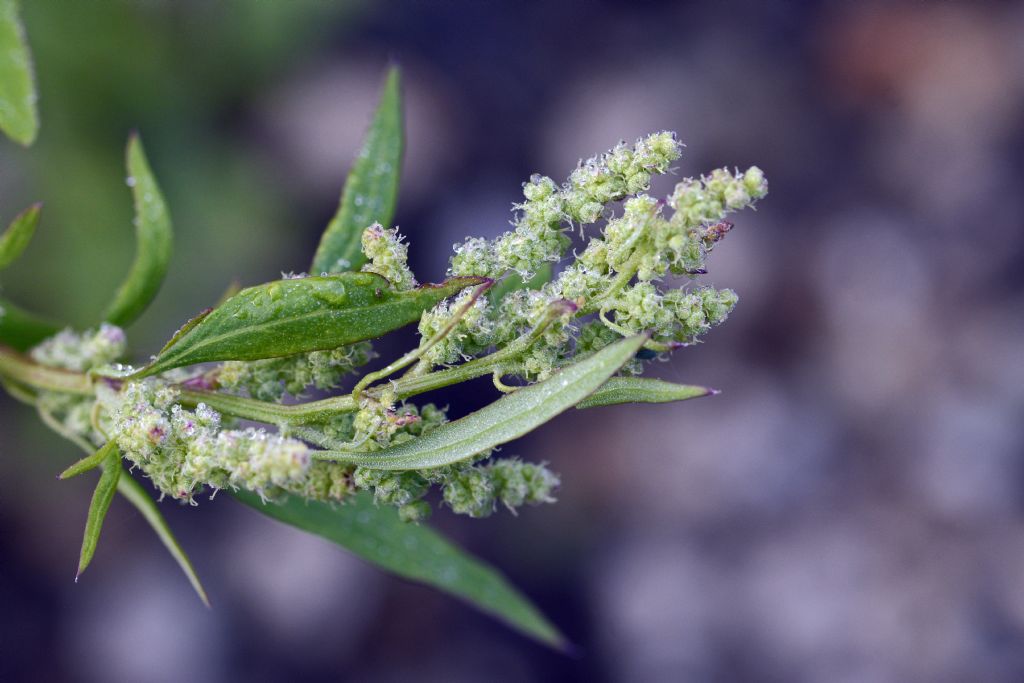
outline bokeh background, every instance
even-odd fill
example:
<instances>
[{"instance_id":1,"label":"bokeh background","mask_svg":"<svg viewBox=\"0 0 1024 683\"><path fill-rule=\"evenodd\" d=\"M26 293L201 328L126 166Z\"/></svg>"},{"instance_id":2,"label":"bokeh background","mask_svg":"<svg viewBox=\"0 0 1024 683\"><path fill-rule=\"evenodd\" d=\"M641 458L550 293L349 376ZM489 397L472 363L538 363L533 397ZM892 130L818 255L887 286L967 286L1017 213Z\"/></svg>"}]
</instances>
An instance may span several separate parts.
<instances>
[{"instance_id":1,"label":"bokeh background","mask_svg":"<svg viewBox=\"0 0 1024 683\"><path fill-rule=\"evenodd\" d=\"M130 331L136 354L148 355L187 317L215 300L233 277L251 285L305 267L356 150L389 59L405 68L409 142L398 218L422 280L442 278L450 245L467 234L498 234L531 171L563 178L578 160L651 130L674 129L688 145L678 175L756 163L768 174L772 194L714 251L709 282L737 289L742 301L727 325L653 370L664 378L722 388L718 397L669 406L608 408L563 416L508 450L549 463L565 477L559 504L475 522L440 511L434 521L472 551L503 568L577 643L572 657L547 651L447 597L384 575L326 543L265 519L223 497L195 508L162 505L214 599L207 612L134 509L115 501L94 566L78 585L72 581L91 482L53 480L77 454L6 396L0 397L0 679L7 681L536 681L1020 681L1024 674L1024 5L1007 2L497 2L470 0L364 3L252 0L161 2L33 0L23 4L41 90L42 135L29 151L0 141L0 221L37 199L45 202L42 228L24 260L3 274L5 295L78 326L92 325L132 258L130 202L121 160L128 131L138 127L176 219L177 245L171 276L152 309ZM494 398L487 382L441 396L465 411Z\"/></svg>"}]
</instances>

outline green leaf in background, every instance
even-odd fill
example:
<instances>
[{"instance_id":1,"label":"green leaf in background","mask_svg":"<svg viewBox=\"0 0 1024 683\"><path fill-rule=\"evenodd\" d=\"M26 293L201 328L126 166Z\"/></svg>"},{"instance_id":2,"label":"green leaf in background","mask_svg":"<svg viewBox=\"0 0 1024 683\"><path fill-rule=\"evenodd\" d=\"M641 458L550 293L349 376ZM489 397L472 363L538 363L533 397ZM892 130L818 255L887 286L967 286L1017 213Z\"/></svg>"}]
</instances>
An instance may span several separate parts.
<instances>
[{"instance_id":1,"label":"green leaf in background","mask_svg":"<svg viewBox=\"0 0 1024 683\"><path fill-rule=\"evenodd\" d=\"M210 601L188 557L171 531L155 502L146 492L141 485L126 472L122 472L117 487L119 493L123 496L139 511L183 571L197 595L206 606L210 608Z\"/></svg>"},{"instance_id":2,"label":"green leaf in background","mask_svg":"<svg viewBox=\"0 0 1024 683\"><path fill-rule=\"evenodd\" d=\"M29 244L38 224L41 207L41 204L37 203L28 208L16 217L0 237L0 270L4 269L16 260Z\"/></svg>"},{"instance_id":3,"label":"green leaf in background","mask_svg":"<svg viewBox=\"0 0 1024 683\"><path fill-rule=\"evenodd\" d=\"M615 342L583 360L566 367L544 381L524 387L463 418L442 425L420 438L374 452L315 451L316 457L387 470L427 469L453 464L522 436L543 424L581 401L600 387L626 362L633 357L647 339L647 335L638 335Z\"/></svg>"},{"instance_id":4,"label":"green leaf in background","mask_svg":"<svg viewBox=\"0 0 1024 683\"><path fill-rule=\"evenodd\" d=\"M343 190L338 209L323 234L310 269L311 274L332 273L359 269L366 261L361 249L362 232L375 222L387 227L391 226L396 204L404 141L399 69L393 66L388 72L375 116L366 135L362 149L350 172Z\"/></svg>"},{"instance_id":5,"label":"green leaf in background","mask_svg":"<svg viewBox=\"0 0 1024 683\"><path fill-rule=\"evenodd\" d=\"M117 451L117 446L112 440L93 453L79 460L66 469L59 475L59 479L68 479L96 468L106 461L107 457L111 451Z\"/></svg>"},{"instance_id":6,"label":"green leaf in background","mask_svg":"<svg viewBox=\"0 0 1024 683\"><path fill-rule=\"evenodd\" d=\"M665 403L686 400L716 394L717 390L695 385L683 385L655 379L631 377L612 377L596 391L577 405L579 409L628 403Z\"/></svg>"},{"instance_id":7,"label":"green leaf in background","mask_svg":"<svg viewBox=\"0 0 1024 683\"><path fill-rule=\"evenodd\" d=\"M427 285L405 292L395 291L386 279L371 273L343 273L337 275L280 280L244 289L181 333L165 347L153 363L136 373L135 377L142 377L197 363L228 360L254 360L336 348L346 344L378 337L419 319L422 312L468 286L480 284L487 279L476 277L452 278L438 285Z\"/></svg>"},{"instance_id":8,"label":"green leaf in background","mask_svg":"<svg viewBox=\"0 0 1024 683\"><path fill-rule=\"evenodd\" d=\"M402 522L394 508L376 506L368 494L361 492L339 507L292 498L282 504L263 503L258 495L238 490L234 496L263 514L331 541L369 562L404 578L431 586L460 598L485 612L501 619L517 630L551 647L562 648L566 646L565 638L538 610L497 571L459 549L429 527Z\"/></svg>"},{"instance_id":9,"label":"green leaf in background","mask_svg":"<svg viewBox=\"0 0 1024 683\"><path fill-rule=\"evenodd\" d=\"M41 318L5 300L0 297L0 343L19 351L23 352L59 331L61 326Z\"/></svg>"},{"instance_id":10,"label":"green leaf in background","mask_svg":"<svg viewBox=\"0 0 1024 683\"><path fill-rule=\"evenodd\" d=\"M102 525L116 491L122 470L121 463L121 457L119 449L115 445L106 452L102 466L103 470L92 498L88 514L76 578L82 574L92 560L101 531Z\"/></svg>"},{"instance_id":11,"label":"green leaf in background","mask_svg":"<svg viewBox=\"0 0 1024 683\"><path fill-rule=\"evenodd\" d=\"M0 0L0 129L12 139L26 147L35 140L39 126L36 104L37 96L33 77L31 59L23 28L18 16L17 0Z\"/></svg>"},{"instance_id":12,"label":"green leaf in background","mask_svg":"<svg viewBox=\"0 0 1024 683\"><path fill-rule=\"evenodd\" d=\"M553 265L549 262L545 262L529 280L524 281L522 277L514 272L510 273L498 282L489 290L488 295L492 303L496 306L507 295L514 291L524 289L539 289L553 278Z\"/></svg>"},{"instance_id":13,"label":"green leaf in background","mask_svg":"<svg viewBox=\"0 0 1024 683\"><path fill-rule=\"evenodd\" d=\"M134 198L137 249L135 259L127 276L104 315L104 320L116 325L125 326L134 321L146 308L156 295L164 279L172 252L173 240L171 221L163 196L153 176L140 139L135 133L129 137L126 153L126 162L129 184Z\"/></svg>"}]
</instances>

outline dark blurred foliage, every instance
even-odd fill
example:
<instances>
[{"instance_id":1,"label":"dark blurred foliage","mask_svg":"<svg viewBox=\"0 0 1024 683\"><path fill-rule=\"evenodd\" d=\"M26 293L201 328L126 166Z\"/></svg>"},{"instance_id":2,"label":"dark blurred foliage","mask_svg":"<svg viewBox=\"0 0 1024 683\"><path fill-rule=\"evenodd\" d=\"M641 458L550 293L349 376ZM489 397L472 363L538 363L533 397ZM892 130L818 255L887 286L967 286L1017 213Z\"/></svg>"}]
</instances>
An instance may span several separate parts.
<instances>
[{"instance_id":1,"label":"dark blurred foliage","mask_svg":"<svg viewBox=\"0 0 1024 683\"><path fill-rule=\"evenodd\" d=\"M232 277L250 284L305 267L359 142L387 60L400 61L407 75L409 148L398 218L422 280L441 278L449 245L464 235L503 231L521 182L534 170L563 178L579 159L651 130L676 129L688 145L678 173L691 176L717 165L764 167L772 193L714 253L710 281L737 289L742 301L727 325L654 370L668 379L717 385L722 396L674 406L609 408L564 416L513 448L527 458L550 461L565 477L559 505L477 522L438 513L435 521L469 548L505 569L578 644L570 657L545 651L446 597L384 576L318 540L273 524L222 498L191 509L163 506L212 593L215 609L206 612L134 510L115 502L94 566L77 586L72 578L91 482L52 479L76 454L12 400L0 397L0 680L175 681L254 680L1014 681L1024 679L1024 434L1019 423L1024 405L1024 193L1024 7L1012 2L900 2L506 3L471 1L387 3L245 0L161 2L35 0L23 3L41 88L42 136L30 151L0 144L0 207L4 222L33 200L46 201L42 229L24 261L3 275L10 296L79 326L92 324L132 257L130 202L120 158L129 129L139 128L176 219L177 249L170 279L151 311L130 332L138 355L150 354L181 321L216 299ZM485 383L440 396L466 410L493 398Z\"/></svg>"}]
</instances>

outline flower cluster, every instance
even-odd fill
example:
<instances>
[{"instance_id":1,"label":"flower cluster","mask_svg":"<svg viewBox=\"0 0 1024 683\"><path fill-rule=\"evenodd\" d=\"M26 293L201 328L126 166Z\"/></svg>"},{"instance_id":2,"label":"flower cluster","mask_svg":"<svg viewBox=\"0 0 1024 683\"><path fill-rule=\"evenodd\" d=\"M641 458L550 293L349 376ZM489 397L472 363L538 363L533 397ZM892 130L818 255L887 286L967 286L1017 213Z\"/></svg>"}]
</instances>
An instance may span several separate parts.
<instances>
[{"instance_id":1,"label":"flower cluster","mask_svg":"<svg viewBox=\"0 0 1024 683\"><path fill-rule=\"evenodd\" d=\"M220 414L201 403L192 412L179 405L177 390L154 379L128 383L119 391L109 388L98 392L98 398L104 409L103 426L109 437L115 441L127 460L138 466L162 493L178 499L192 502L195 494L206 485L215 489L244 487L268 498L290 493L313 499L341 500L349 493L348 471L341 465L313 462L310 448L301 441L253 428L239 430L222 428Z\"/></svg>"},{"instance_id":2,"label":"flower cluster","mask_svg":"<svg viewBox=\"0 0 1024 683\"><path fill-rule=\"evenodd\" d=\"M544 262L556 262L561 259L570 242L563 230L563 223L567 221L582 225L594 223L601 217L606 205L648 188L652 175L667 172L671 163L680 157L681 147L673 133L661 132L642 139L632 146L621 143L608 153L582 162L561 188L550 178L536 174L524 185L523 192L526 201L516 206L515 228L493 241L472 237L456 247L450 270L453 275L476 275L498 278L513 270L528 279Z\"/></svg>"},{"instance_id":3,"label":"flower cluster","mask_svg":"<svg viewBox=\"0 0 1024 683\"><path fill-rule=\"evenodd\" d=\"M126 338L122 329L104 322L98 329L78 333L70 329L66 329L45 340L30 351L32 359L43 365L79 372L83 372L112 363L124 355L126 344Z\"/></svg>"},{"instance_id":4,"label":"flower cluster","mask_svg":"<svg viewBox=\"0 0 1024 683\"><path fill-rule=\"evenodd\" d=\"M313 459L313 450L303 441L284 433L277 434L254 428L228 429L222 423L222 415L202 403L190 410L181 405L178 389L157 379L126 383L119 389L104 384L98 387L99 428L104 438L114 439L126 459L141 469L163 495L192 503L205 486L215 490L241 488L255 492L267 499L289 494L316 501L342 502L357 489L371 491L377 503L397 507L402 520L419 522L429 516L432 507L424 498L434 485L440 489L443 501L455 512L481 518L492 513L499 502L512 511L523 505L551 502L559 479L544 466L511 459L487 461L490 452L477 455L474 462L433 469L392 472ZM445 411L429 403L421 407L407 403L396 406L393 398L385 395L382 400L367 401L358 412L340 415L321 429L323 438L359 443L367 450L383 448L423 436L447 420ZM90 425L87 415L77 428L88 432Z\"/></svg>"},{"instance_id":5,"label":"flower cluster","mask_svg":"<svg viewBox=\"0 0 1024 683\"><path fill-rule=\"evenodd\" d=\"M354 467L351 480L355 489L372 491L376 502L398 508L400 516L407 521L420 521L430 515L431 505L423 499L433 486L439 488L444 502L453 512L482 518L493 513L499 501L512 511L523 505L554 502L553 493L559 482L559 478L542 464L534 464L508 458L487 460L492 454L488 451L477 455L471 462L439 468L403 471L387 471L364 467ZM393 396L386 392L377 400L367 399L357 413L351 414L351 418L334 422L328 437L356 444L366 450L373 450L399 444L425 435L447 421L446 410L429 403L419 407L410 403L396 404Z\"/></svg>"},{"instance_id":6,"label":"flower cluster","mask_svg":"<svg viewBox=\"0 0 1024 683\"><path fill-rule=\"evenodd\" d=\"M111 364L123 356L126 348L126 336L121 328L103 322L100 327L82 332L66 329L45 340L30 351L31 358L40 365L78 372L85 372ZM107 439L92 423L95 401L93 397L50 391L41 391L37 398L37 406L43 416L52 420L63 433L75 435L98 447Z\"/></svg>"},{"instance_id":7,"label":"flower cluster","mask_svg":"<svg viewBox=\"0 0 1024 683\"><path fill-rule=\"evenodd\" d=\"M369 342L360 342L327 351L318 351L291 356L253 361L229 361L221 364L216 371L216 378L219 385L227 391L245 393L254 398L265 401L280 401L286 393L293 396L301 396L311 386L323 391L336 388L344 377L373 359L375 355Z\"/></svg>"},{"instance_id":8,"label":"flower cluster","mask_svg":"<svg viewBox=\"0 0 1024 683\"><path fill-rule=\"evenodd\" d=\"M361 241L362 251L370 263L363 266L362 271L379 274L391 282L398 291L410 290L417 286L416 280L408 265L408 245L404 243L396 229L385 230L378 222L363 230Z\"/></svg>"},{"instance_id":9,"label":"flower cluster","mask_svg":"<svg viewBox=\"0 0 1024 683\"><path fill-rule=\"evenodd\" d=\"M353 480L357 488L373 489L375 502L396 506L402 518L408 521L420 521L430 515L430 505L423 498L434 484L441 489L444 502L455 513L480 518L491 515L499 502L512 512L525 504L533 505L555 502L553 495L559 484L559 478L543 464L528 463L512 458L501 458L481 464L463 464L427 470L399 471L385 471L357 466L353 474Z\"/></svg>"},{"instance_id":10,"label":"flower cluster","mask_svg":"<svg viewBox=\"0 0 1024 683\"><path fill-rule=\"evenodd\" d=\"M693 342L727 317L738 299L732 290L707 287L664 289L661 283L674 276L692 279L704 273L706 256L732 226L723 219L730 213L753 205L768 192L762 171L755 166L742 173L719 169L699 178L687 178L677 184L667 202L645 195L653 173L665 173L681 151L673 133L657 133L581 164L561 187L547 177L535 176L524 186L525 203L516 206L515 229L491 241L473 238L455 247L450 273L501 278L515 272L525 279L537 272L545 262L559 262L569 241L566 233L573 224L583 225L607 218L599 237L591 238L584 249L556 277L534 289L518 289L497 300L481 300L457 322L445 341L424 351L424 363L446 366L502 346L531 333L537 337L526 352L501 372L532 381L545 378L571 358L591 353L620 337L649 331L652 356ZM420 334L426 340L450 323L460 308L461 299L441 304L421 317ZM624 199L620 216L613 215L610 203ZM622 372L639 372L639 363L630 363Z\"/></svg>"}]
</instances>

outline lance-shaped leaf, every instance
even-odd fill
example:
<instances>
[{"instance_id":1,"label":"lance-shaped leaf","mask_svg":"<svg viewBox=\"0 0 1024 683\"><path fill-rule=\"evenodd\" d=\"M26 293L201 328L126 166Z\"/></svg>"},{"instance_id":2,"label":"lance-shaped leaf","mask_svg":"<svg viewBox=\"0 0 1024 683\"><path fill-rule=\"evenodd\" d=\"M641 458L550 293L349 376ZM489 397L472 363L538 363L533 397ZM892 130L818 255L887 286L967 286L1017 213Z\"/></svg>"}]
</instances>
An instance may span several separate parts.
<instances>
[{"instance_id":1,"label":"lance-shaped leaf","mask_svg":"<svg viewBox=\"0 0 1024 683\"><path fill-rule=\"evenodd\" d=\"M209 608L210 604L207 594L200 581L188 557L173 534L153 499L146 492L141 485L124 471L118 481L117 491L123 496L139 511L185 574L188 580L202 602Z\"/></svg>"},{"instance_id":2,"label":"lance-shaped leaf","mask_svg":"<svg viewBox=\"0 0 1024 683\"><path fill-rule=\"evenodd\" d=\"M403 292L395 291L386 279L371 273L344 273L336 275L282 280L244 289L208 314L177 334L151 364L135 374L141 377L196 363L229 360L255 360L337 348L344 345L380 336L419 319L422 312L466 287L487 282L485 278L461 277Z\"/></svg>"},{"instance_id":3,"label":"lance-shaped leaf","mask_svg":"<svg viewBox=\"0 0 1024 683\"><path fill-rule=\"evenodd\" d=\"M563 648L566 644L564 637L539 611L496 570L462 551L427 526L407 523L400 520L394 508L374 505L371 495L362 492L338 507L291 498L283 504L263 503L257 494L240 491L233 494L241 501L270 517L331 541L369 562L406 579L425 584L449 593L502 620L522 633L552 647Z\"/></svg>"},{"instance_id":4,"label":"lance-shaped leaf","mask_svg":"<svg viewBox=\"0 0 1024 683\"><path fill-rule=\"evenodd\" d=\"M110 441L90 455L84 457L67 468L59 475L59 479L68 479L89 471L98 467L105 462L111 451L116 451L117 447L115 441Z\"/></svg>"},{"instance_id":5,"label":"lance-shaped leaf","mask_svg":"<svg viewBox=\"0 0 1024 683\"><path fill-rule=\"evenodd\" d=\"M139 511L175 560L204 604L210 606L208 597L189 559L176 539L153 499L145 491L129 474L123 470L123 465L118 465L122 470L117 480L117 491ZM54 430L60 435L76 444L79 448L88 453L92 451L91 446L75 434L62 428ZM9 390L13 388L17 397L28 400L30 404L35 404L35 397L29 394L18 396L22 392L21 388L8 382L4 386Z\"/></svg>"},{"instance_id":6,"label":"lance-shaped leaf","mask_svg":"<svg viewBox=\"0 0 1024 683\"><path fill-rule=\"evenodd\" d=\"M26 146L33 142L38 132L37 96L33 77L31 59L23 28L18 15L17 0L0 0L0 129L16 142Z\"/></svg>"},{"instance_id":7,"label":"lance-shaped leaf","mask_svg":"<svg viewBox=\"0 0 1024 683\"><path fill-rule=\"evenodd\" d=\"M665 403L686 400L716 394L716 390L702 386L678 384L655 379L630 377L612 377L596 391L577 405L579 409L628 403Z\"/></svg>"},{"instance_id":8,"label":"lance-shaped leaf","mask_svg":"<svg viewBox=\"0 0 1024 683\"><path fill-rule=\"evenodd\" d=\"M45 339L55 334L62 328L58 325L41 318L5 300L0 297L0 344L8 346L18 351L25 351Z\"/></svg>"},{"instance_id":9,"label":"lance-shaped leaf","mask_svg":"<svg viewBox=\"0 0 1024 683\"><path fill-rule=\"evenodd\" d=\"M545 381L524 387L463 418L440 426L423 437L374 452L318 451L314 454L320 458L352 463L377 469L400 470L435 468L456 463L522 436L578 403L599 388L626 362L633 357L647 339L647 335L638 335L615 342L585 359L561 370Z\"/></svg>"},{"instance_id":10,"label":"lance-shaped leaf","mask_svg":"<svg viewBox=\"0 0 1024 683\"><path fill-rule=\"evenodd\" d=\"M137 245L135 259L130 270L104 315L104 320L119 326L126 326L135 320L147 307L156 295L164 279L172 252L173 240L171 221L163 196L150 168L140 139L134 132L129 139L126 152L127 180L133 194Z\"/></svg>"},{"instance_id":11,"label":"lance-shaped leaf","mask_svg":"<svg viewBox=\"0 0 1024 683\"><path fill-rule=\"evenodd\" d=\"M375 116L365 138L362 149L350 172L343 190L338 209L323 234L309 272L316 274L358 270L366 261L361 249L362 232L375 222L387 227L391 225L395 209L403 147L402 105L400 87L400 73L397 67L392 67L388 72Z\"/></svg>"},{"instance_id":12,"label":"lance-shaped leaf","mask_svg":"<svg viewBox=\"0 0 1024 683\"><path fill-rule=\"evenodd\" d=\"M16 217L0 237L0 270L4 269L18 258L31 241L39 221L41 204L37 203L28 208Z\"/></svg>"},{"instance_id":13,"label":"lance-shaped leaf","mask_svg":"<svg viewBox=\"0 0 1024 683\"><path fill-rule=\"evenodd\" d=\"M101 531L102 525L116 491L121 472L122 472L120 450L114 445L106 454L102 465L103 470L92 498L88 514L76 578L82 574L92 560Z\"/></svg>"}]
</instances>

